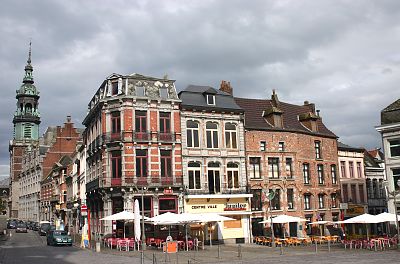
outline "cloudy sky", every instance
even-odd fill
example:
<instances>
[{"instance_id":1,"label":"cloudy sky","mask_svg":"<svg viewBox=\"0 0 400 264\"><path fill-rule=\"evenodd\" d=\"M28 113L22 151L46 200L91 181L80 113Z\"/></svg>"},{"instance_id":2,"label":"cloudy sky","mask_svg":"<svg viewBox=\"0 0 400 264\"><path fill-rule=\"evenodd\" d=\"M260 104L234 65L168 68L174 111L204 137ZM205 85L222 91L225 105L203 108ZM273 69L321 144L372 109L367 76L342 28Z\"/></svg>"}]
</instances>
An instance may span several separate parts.
<instances>
[{"instance_id":1,"label":"cloudy sky","mask_svg":"<svg viewBox=\"0 0 400 264\"><path fill-rule=\"evenodd\" d=\"M380 123L380 110L400 97L398 85L400 81L400 1L383 1L352 0L344 1L302 1L298 0L286 1L210 1L206 0L192 1L68 1L44 0L38 1L2 0L0 12L0 78L2 87L0 125L0 176L8 175L8 143L12 136L12 117L16 108L15 91L21 84L27 57L29 40L32 39L32 59L35 82L41 93L39 108L42 116L41 133L50 125L61 125L68 115L72 115L74 122L80 127L86 111L88 102L103 80L111 73L129 74L134 72L159 77L168 74L169 78L176 79L177 90L183 89L189 84L198 84L218 87L222 79L230 81L236 96L259 98L269 98L272 89L276 89L281 101L301 104L305 99L315 103L326 125L337 134L344 143L371 148L380 147L380 137L373 127Z\"/></svg>"}]
</instances>

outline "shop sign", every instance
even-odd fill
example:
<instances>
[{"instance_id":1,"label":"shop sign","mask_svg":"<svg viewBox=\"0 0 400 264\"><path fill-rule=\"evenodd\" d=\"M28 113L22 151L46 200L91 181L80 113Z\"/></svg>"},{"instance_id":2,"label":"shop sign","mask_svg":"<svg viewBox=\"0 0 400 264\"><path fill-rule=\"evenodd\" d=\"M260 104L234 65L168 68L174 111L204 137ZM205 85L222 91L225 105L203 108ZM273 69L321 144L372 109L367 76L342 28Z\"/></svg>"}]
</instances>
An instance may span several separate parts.
<instances>
[{"instance_id":1,"label":"shop sign","mask_svg":"<svg viewBox=\"0 0 400 264\"><path fill-rule=\"evenodd\" d=\"M230 203L225 204L225 206L224 211L245 211L247 207L247 204L245 203Z\"/></svg>"},{"instance_id":2,"label":"shop sign","mask_svg":"<svg viewBox=\"0 0 400 264\"><path fill-rule=\"evenodd\" d=\"M216 204L213 204L209 205L193 205L192 204L191 209L195 210L200 209L216 209L217 207L217 205Z\"/></svg>"},{"instance_id":3,"label":"shop sign","mask_svg":"<svg viewBox=\"0 0 400 264\"><path fill-rule=\"evenodd\" d=\"M346 211L346 216L354 216L361 215L365 213L365 209L364 206L353 205L349 205L347 210Z\"/></svg>"},{"instance_id":4,"label":"shop sign","mask_svg":"<svg viewBox=\"0 0 400 264\"><path fill-rule=\"evenodd\" d=\"M166 194L173 194L173 190L171 189L164 189L163 193Z\"/></svg>"}]
</instances>

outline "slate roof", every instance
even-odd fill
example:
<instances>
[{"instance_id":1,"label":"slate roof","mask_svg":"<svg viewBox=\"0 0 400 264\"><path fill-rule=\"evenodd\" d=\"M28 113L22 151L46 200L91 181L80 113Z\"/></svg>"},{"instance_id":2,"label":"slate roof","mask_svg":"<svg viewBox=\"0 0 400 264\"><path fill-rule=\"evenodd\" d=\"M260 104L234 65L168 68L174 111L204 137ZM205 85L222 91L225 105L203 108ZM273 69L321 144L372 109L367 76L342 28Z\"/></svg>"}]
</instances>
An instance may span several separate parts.
<instances>
[{"instance_id":1,"label":"slate roof","mask_svg":"<svg viewBox=\"0 0 400 264\"><path fill-rule=\"evenodd\" d=\"M339 141L338 144L338 150L348 151L359 152L360 152L364 153L364 149L363 148L353 147L345 144Z\"/></svg>"},{"instance_id":2,"label":"slate roof","mask_svg":"<svg viewBox=\"0 0 400 264\"><path fill-rule=\"evenodd\" d=\"M309 134L331 137L337 138L338 137L323 124L319 117L317 121L318 127L318 131L312 131L306 128L299 120L299 115L310 112L310 108L307 106L299 105L295 105L283 102L279 102L279 109L283 112L282 116L283 120L283 128L275 127L268 123L263 116L263 111L274 107L271 100L261 99L235 98L236 103L245 110L245 125L246 129L259 130L284 131L299 132Z\"/></svg>"},{"instance_id":3,"label":"slate roof","mask_svg":"<svg viewBox=\"0 0 400 264\"><path fill-rule=\"evenodd\" d=\"M223 111L243 113L243 109L236 103L232 95L209 86L189 85L186 89L182 91L178 94L180 99L182 100L181 105L182 109L191 109L211 111ZM215 95L215 105L208 105L206 99L206 94L210 94Z\"/></svg>"},{"instance_id":4,"label":"slate roof","mask_svg":"<svg viewBox=\"0 0 400 264\"><path fill-rule=\"evenodd\" d=\"M377 152L374 152L379 150L375 150L369 151L365 150L364 155L364 161L366 165L366 167L381 168L383 168L380 165L381 162L378 161L373 154Z\"/></svg>"},{"instance_id":5,"label":"slate roof","mask_svg":"<svg viewBox=\"0 0 400 264\"><path fill-rule=\"evenodd\" d=\"M400 99L399 99L392 103L381 111L381 124L383 125L387 124L396 123L400 122Z\"/></svg>"}]
</instances>

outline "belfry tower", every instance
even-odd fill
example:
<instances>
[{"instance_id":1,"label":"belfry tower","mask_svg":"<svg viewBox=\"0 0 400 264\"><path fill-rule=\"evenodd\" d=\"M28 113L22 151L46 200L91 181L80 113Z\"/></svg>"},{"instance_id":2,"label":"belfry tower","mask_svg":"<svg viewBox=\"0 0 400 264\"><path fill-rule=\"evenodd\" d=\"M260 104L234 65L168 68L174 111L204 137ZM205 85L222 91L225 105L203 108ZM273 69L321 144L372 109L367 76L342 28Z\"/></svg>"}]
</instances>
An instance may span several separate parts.
<instances>
[{"instance_id":1,"label":"belfry tower","mask_svg":"<svg viewBox=\"0 0 400 264\"><path fill-rule=\"evenodd\" d=\"M10 193L8 207L9 205L9 217L18 218L19 183L18 181L19 175L22 169L22 157L27 148L39 145L39 133L40 115L38 108L39 93L34 84L33 75L33 68L31 64L31 42L29 45L29 53L27 63L25 67L25 73L22 84L19 90L16 91L17 109L14 114L13 121L14 128L13 137L9 144L10 162Z\"/></svg>"}]
</instances>

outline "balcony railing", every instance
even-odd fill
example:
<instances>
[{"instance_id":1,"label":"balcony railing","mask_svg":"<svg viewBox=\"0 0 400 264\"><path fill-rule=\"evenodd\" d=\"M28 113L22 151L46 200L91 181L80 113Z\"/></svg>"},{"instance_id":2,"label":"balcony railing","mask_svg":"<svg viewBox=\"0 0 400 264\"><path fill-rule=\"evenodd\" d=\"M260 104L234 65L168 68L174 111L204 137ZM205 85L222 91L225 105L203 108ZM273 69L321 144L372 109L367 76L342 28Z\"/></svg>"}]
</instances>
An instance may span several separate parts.
<instances>
[{"instance_id":1,"label":"balcony railing","mask_svg":"<svg viewBox=\"0 0 400 264\"><path fill-rule=\"evenodd\" d=\"M140 142L147 142L152 140L151 132L150 131L138 132L133 131L132 138L133 141Z\"/></svg>"},{"instance_id":2,"label":"balcony railing","mask_svg":"<svg viewBox=\"0 0 400 264\"><path fill-rule=\"evenodd\" d=\"M157 140L160 142L174 142L176 141L176 137L175 133L171 132L167 133L162 132L158 132L157 135Z\"/></svg>"},{"instance_id":3,"label":"balcony railing","mask_svg":"<svg viewBox=\"0 0 400 264\"><path fill-rule=\"evenodd\" d=\"M112 133L113 132L108 132L103 134L102 138L106 144L107 143L121 141L122 141L122 132Z\"/></svg>"}]
</instances>

